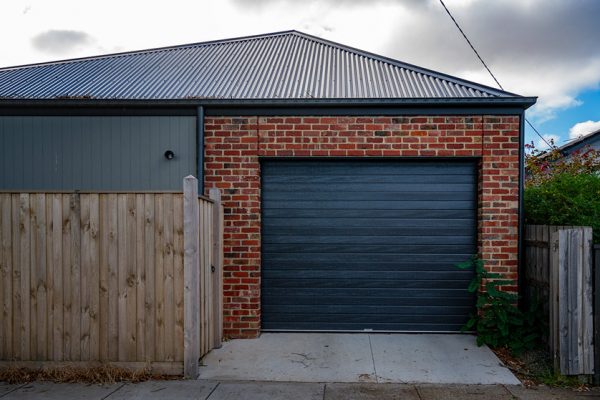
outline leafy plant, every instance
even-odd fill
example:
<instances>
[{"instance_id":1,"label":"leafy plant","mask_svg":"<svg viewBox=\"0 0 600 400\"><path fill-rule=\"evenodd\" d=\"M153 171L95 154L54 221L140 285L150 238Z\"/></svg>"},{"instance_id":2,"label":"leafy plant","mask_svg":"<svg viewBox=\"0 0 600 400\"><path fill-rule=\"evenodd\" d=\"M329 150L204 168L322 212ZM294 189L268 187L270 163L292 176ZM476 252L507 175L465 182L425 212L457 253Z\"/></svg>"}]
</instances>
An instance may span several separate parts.
<instances>
[{"instance_id":1,"label":"leafy plant","mask_svg":"<svg viewBox=\"0 0 600 400\"><path fill-rule=\"evenodd\" d=\"M477 342L478 346L485 344L493 348L506 347L517 354L526 349L533 349L541 336L540 312L538 304L533 303L529 310L521 311L517 305L518 296L511 292L502 291L501 286L514 286L514 280L505 279L502 274L489 272L485 269L483 261L474 256L468 260L456 266L461 269L474 269L475 275L468 287L468 291L477 294L476 312L471 314L469 319L462 330L467 331L475 330L477 334Z\"/></svg>"},{"instance_id":2,"label":"leafy plant","mask_svg":"<svg viewBox=\"0 0 600 400\"><path fill-rule=\"evenodd\" d=\"M566 158L559 148L553 147L552 149L543 151L538 149L532 143L525 145L527 152L525 156L525 163L526 173L525 187L539 186L559 175L569 175L573 176L583 174L596 174L600 173L600 150L592 148L588 146L572 152Z\"/></svg>"},{"instance_id":3,"label":"leafy plant","mask_svg":"<svg viewBox=\"0 0 600 400\"><path fill-rule=\"evenodd\" d=\"M578 174L562 173L553 176L536 185L526 187L524 194L524 202L526 223L535 224L592 226L594 235L594 242L600 242L600 176L593 173L582 173Z\"/></svg>"}]
</instances>

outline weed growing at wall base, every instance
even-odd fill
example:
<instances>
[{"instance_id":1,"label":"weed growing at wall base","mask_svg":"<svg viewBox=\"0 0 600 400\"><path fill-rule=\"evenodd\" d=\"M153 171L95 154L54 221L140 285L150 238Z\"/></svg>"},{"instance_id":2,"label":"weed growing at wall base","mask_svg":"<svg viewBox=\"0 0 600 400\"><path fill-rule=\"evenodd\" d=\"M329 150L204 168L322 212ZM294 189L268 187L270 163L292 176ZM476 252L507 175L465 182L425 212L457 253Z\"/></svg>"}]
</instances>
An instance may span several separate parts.
<instances>
[{"instance_id":1,"label":"weed growing at wall base","mask_svg":"<svg viewBox=\"0 0 600 400\"><path fill-rule=\"evenodd\" d=\"M485 344L493 348L506 347L517 354L526 349L531 349L535 347L540 339L543 325L540 320L539 305L533 304L530 309L523 311L518 308L517 304L518 296L513 293L500 290L501 286L511 286L515 284L514 280L505 279L502 274L489 272L485 269L483 261L474 256L465 262L456 265L461 269L474 269L475 275L467 289L470 293L477 293L476 310L462 329L464 331L475 331L477 335L477 344L480 346Z\"/></svg>"}]
</instances>

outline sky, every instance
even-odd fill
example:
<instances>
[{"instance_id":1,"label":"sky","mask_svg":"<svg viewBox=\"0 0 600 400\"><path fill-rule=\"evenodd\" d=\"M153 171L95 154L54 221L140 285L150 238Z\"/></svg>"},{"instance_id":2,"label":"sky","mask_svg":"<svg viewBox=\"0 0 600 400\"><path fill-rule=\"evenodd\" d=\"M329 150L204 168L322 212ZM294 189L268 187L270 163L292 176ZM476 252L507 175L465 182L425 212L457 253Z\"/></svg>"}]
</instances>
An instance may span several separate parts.
<instances>
[{"instance_id":1,"label":"sky","mask_svg":"<svg viewBox=\"0 0 600 400\"><path fill-rule=\"evenodd\" d=\"M13 0L0 2L0 67L219 39L294 29L365 50L491 86L496 86L437 0L174 0L101 0ZM505 89L521 95L538 96L538 103L527 111L526 117L547 139L561 145L572 139L600 128L600 0L445 0L446 4ZM526 140L541 148L546 144L527 126Z\"/></svg>"}]
</instances>

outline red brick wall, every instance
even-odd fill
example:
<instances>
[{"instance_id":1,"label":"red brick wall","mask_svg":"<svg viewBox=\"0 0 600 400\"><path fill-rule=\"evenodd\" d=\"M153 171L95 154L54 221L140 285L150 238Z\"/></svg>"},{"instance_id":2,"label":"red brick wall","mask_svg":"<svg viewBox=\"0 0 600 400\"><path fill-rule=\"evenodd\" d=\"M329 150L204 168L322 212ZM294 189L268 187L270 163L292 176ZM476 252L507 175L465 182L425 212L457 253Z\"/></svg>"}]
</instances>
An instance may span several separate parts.
<instances>
[{"instance_id":1,"label":"red brick wall","mask_svg":"<svg viewBox=\"0 0 600 400\"><path fill-rule=\"evenodd\" d=\"M260 331L260 269L261 261L260 238L260 172L259 157L308 157L480 157L479 178L479 251L487 266L493 271L506 273L509 278L517 279L518 213L518 165L520 120L518 116L412 116L408 117L207 117L205 123L205 188L217 187L222 189L225 209L224 312L224 335L231 337L256 337Z\"/></svg>"}]
</instances>

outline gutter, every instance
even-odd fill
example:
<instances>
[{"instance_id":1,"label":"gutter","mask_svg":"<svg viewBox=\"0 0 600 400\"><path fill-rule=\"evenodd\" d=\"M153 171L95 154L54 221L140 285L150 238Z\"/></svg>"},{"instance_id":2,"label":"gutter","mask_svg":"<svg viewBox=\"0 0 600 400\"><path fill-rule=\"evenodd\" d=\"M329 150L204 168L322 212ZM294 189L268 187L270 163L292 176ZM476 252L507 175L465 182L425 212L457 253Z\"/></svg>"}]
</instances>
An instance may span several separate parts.
<instances>
[{"instance_id":1,"label":"gutter","mask_svg":"<svg viewBox=\"0 0 600 400\"><path fill-rule=\"evenodd\" d=\"M0 98L0 106L17 107L104 107L146 107L150 106L167 107L219 107L224 108L233 107L237 108L252 107L271 107L292 108L300 106L309 107L329 107L360 106L375 107L388 106L411 107L471 107L475 106L506 107L521 107L525 110L537 102L537 97L486 97L482 98L412 98L408 99L388 98L366 99L345 98L319 99L310 98L292 99L224 99L206 98L184 99L79 99L64 99L60 98L44 99Z\"/></svg>"}]
</instances>

